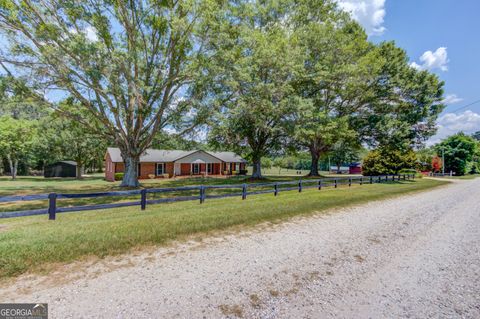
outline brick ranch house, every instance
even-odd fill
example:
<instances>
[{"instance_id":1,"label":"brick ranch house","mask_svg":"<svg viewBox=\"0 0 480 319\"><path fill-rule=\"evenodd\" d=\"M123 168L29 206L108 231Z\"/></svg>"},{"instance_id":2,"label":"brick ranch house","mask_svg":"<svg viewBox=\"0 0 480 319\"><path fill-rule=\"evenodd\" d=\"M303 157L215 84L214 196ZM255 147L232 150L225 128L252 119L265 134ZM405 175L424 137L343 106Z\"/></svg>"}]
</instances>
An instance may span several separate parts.
<instances>
[{"instance_id":1,"label":"brick ranch house","mask_svg":"<svg viewBox=\"0 0 480 319\"><path fill-rule=\"evenodd\" d=\"M230 175L240 173L244 173L246 168L246 160L232 152L209 152L201 150L186 151L178 150L161 150L149 149L140 157L139 170L139 179L147 179L152 177L159 178L179 176L212 175ZM115 178L115 173L124 173L124 164L119 148L108 148L105 157L105 180L114 182Z\"/></svg>"}]
</instances>

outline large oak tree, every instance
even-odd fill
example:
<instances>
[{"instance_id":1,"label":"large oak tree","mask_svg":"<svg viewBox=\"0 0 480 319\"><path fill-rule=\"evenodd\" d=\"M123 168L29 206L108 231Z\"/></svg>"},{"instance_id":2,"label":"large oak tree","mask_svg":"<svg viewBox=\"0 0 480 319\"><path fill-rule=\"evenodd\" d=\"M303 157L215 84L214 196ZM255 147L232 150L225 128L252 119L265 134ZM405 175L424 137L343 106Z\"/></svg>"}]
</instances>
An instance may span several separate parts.
<instances>
[{"instance_id":1,"label":"large oak tree","mask_svg":"<svg viewBox=\"0 0 480 319\"><path fill-rule=\"evenodd\" d=\"M193 105L191 97L202 92L190 90L190 85L200 73L203 64L207 62L203 42L213 23L220 18L216 15L218 2L211 0L138 0L118 1L94 0L90 1L68 0L2 0L0 4L0 30L9 47L0 51L0 62L4 72L28 78L32 87L36 87L36 97L48 103L39 88L57 92L62 97L71 96L98 121L91 122L80 117L74 118L92 130L113 137L121 152L126 168L122 186L138 186L137 169L140 156L150 145L156 133L164 127L176 127L181 131L193 127L203 112L198 110L189 112Z\"/></svg>"},{"instance_id":2,"label":"large oak tree","mask_svg":"<svg viewBox=\"0 0 480 319\"><path fill-rule=\"evenodd\" d=\"M212 59L212 84L210 88L213 98L211 102L220 110L211 122L213 128L208 136L212 145L225 146L245 155L253 164L252 178L262 178L261 167L262 157L267 156L280 149L292 132L294 110L303 102L295 94L292 84L297 70L301 65L297 48L288 29L283 23L287 10L285 4L277 1L250 1L238 5L234 3L229 7L230 23L224 26L224 31L212 39L211 45L216 53Z\"/></svg>"}]
</instances>

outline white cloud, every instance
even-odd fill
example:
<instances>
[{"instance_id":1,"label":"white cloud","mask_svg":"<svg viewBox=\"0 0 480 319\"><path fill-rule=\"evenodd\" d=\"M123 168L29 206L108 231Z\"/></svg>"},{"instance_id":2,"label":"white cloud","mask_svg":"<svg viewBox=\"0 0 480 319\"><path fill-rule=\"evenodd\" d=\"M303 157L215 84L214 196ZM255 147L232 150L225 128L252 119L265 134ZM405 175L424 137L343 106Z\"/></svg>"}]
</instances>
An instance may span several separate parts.
<instances>
[{"instance_id":1,"label":"white cloud","mask_svg":"<svg viewBox=\"0 0 480 319\"><path fill-rule=\"evenodd\" d=\"M442 103L449 105L461 102L462 100L463 102L463 98L458 97L456 94L447 94L445 98L443 99Z\"/></svg>"},{"instance_id":2,"label":"white cloud","mask_svg":"<svg viewBox=\"0 0 480 319\"><path fill-rule=\"evenodd\" d=\"M470 110L458 114L452 113L447 113L443 115L438 118L437 123L438 129L437 134L430 139L427 144L432 145L449 136L459 132L463 132L467 134L471 134L477 131L480 131L480 114L474 112Z\"/></svg>"},{"instance_id":3,"label":"white cloud","mask_svg":"<svg viewBox=\"0 0 480 319\"><path fill-rule=\"evenodd\" d=\"M416 63L417 62L414 62L410 63L410 66L418 70L422 69L422 66Z\"/></svg>"},{"instance_id":4,"label":"white cloud","mask_svg":"<svg viewBox=\"0 0 480 319\"><path fill-rule=\"evenodd\" d=\"M448 58L447 49L446 47L439 47L435 52L429 51L424 52L420 58L421 64L417 64L416 62L411 62L410 66L417 69L425 69L430 70L439 69L442 71L448 71L448 62L449 62Z\"/></svg>"},{"instance_id":5,"label":"white cloud","mask_svg":"<svg viewBox=\"0 0 480 319\"><path fill-rule=\"evenodd\" d=\"M336 0L338 4L341 9L350 13L353 19L359 22L365 29L368 35L380 35L384 33L386 29L383 25L386 13L385 6L385 0Z\"/></svg>"}]
</instances>

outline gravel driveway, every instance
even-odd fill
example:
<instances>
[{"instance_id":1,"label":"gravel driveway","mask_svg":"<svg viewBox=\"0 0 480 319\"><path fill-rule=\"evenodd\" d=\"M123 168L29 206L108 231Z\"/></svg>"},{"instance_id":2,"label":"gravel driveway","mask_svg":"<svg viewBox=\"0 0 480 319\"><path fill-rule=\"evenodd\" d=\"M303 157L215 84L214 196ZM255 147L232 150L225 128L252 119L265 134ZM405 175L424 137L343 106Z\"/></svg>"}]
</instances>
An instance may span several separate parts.
<instances>
[{"instance_id":1,"label":"gravel driveway","mask_svg":"<svg viewBox=\"0 0 480 319\"><path fill-rule=\"evenodd\" d=\"M223 235L200 242L194 242L111 259L75 270L79 278L52 283L52 277L61 277L63 273L52 274L48 280L36 278L23 278L0 293L0 300L22 302L47 302L53 318L219 318L223 317L272 318L480 318L480 178L469 181L457 181L445 187L418 194L377 202L307 218L299 218L277 225L260 227L247 233Z\"/></svg>"}]
</instances>

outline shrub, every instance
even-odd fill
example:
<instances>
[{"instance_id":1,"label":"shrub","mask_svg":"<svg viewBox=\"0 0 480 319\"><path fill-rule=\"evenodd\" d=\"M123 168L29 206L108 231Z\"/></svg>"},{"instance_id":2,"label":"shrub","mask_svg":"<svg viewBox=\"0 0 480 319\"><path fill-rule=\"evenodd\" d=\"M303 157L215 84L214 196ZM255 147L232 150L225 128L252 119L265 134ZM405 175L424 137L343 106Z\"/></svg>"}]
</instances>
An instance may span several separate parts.
<instances>
[{"instance_id":1,"label":"shrub","mask_svg":"<svg viewBox=\"0 0 480 319\"><path fill-rule=\"evenodd\" d=\"M124 175L124 173L115 173L114 178L116 181L119 181L123 179Z\"/></svg>"},{"instance_id":2,"label":"shrub","mask_svg":"<svg viewBox=\"0 0 480 319\"><path fill-rule=\"evenodd\" d=\"M416 164L416 155L414 151L410 149L405 151L397 149L384 148L380 148L376 150L370 151L363 160L362 168L363 174L368 176L398 174L403 169L412 169L413 171Z\"/></svg>"},{"instance_id":3,"label":"shrub","mask_svg":"<svg viewBox=\"0 0 480 319\"><path fill-rule=\"evenodd\" d=\"M417 174L417 170L415 169L402 169L397 173L402 174Z\"/></svg>"}]
</instances>

